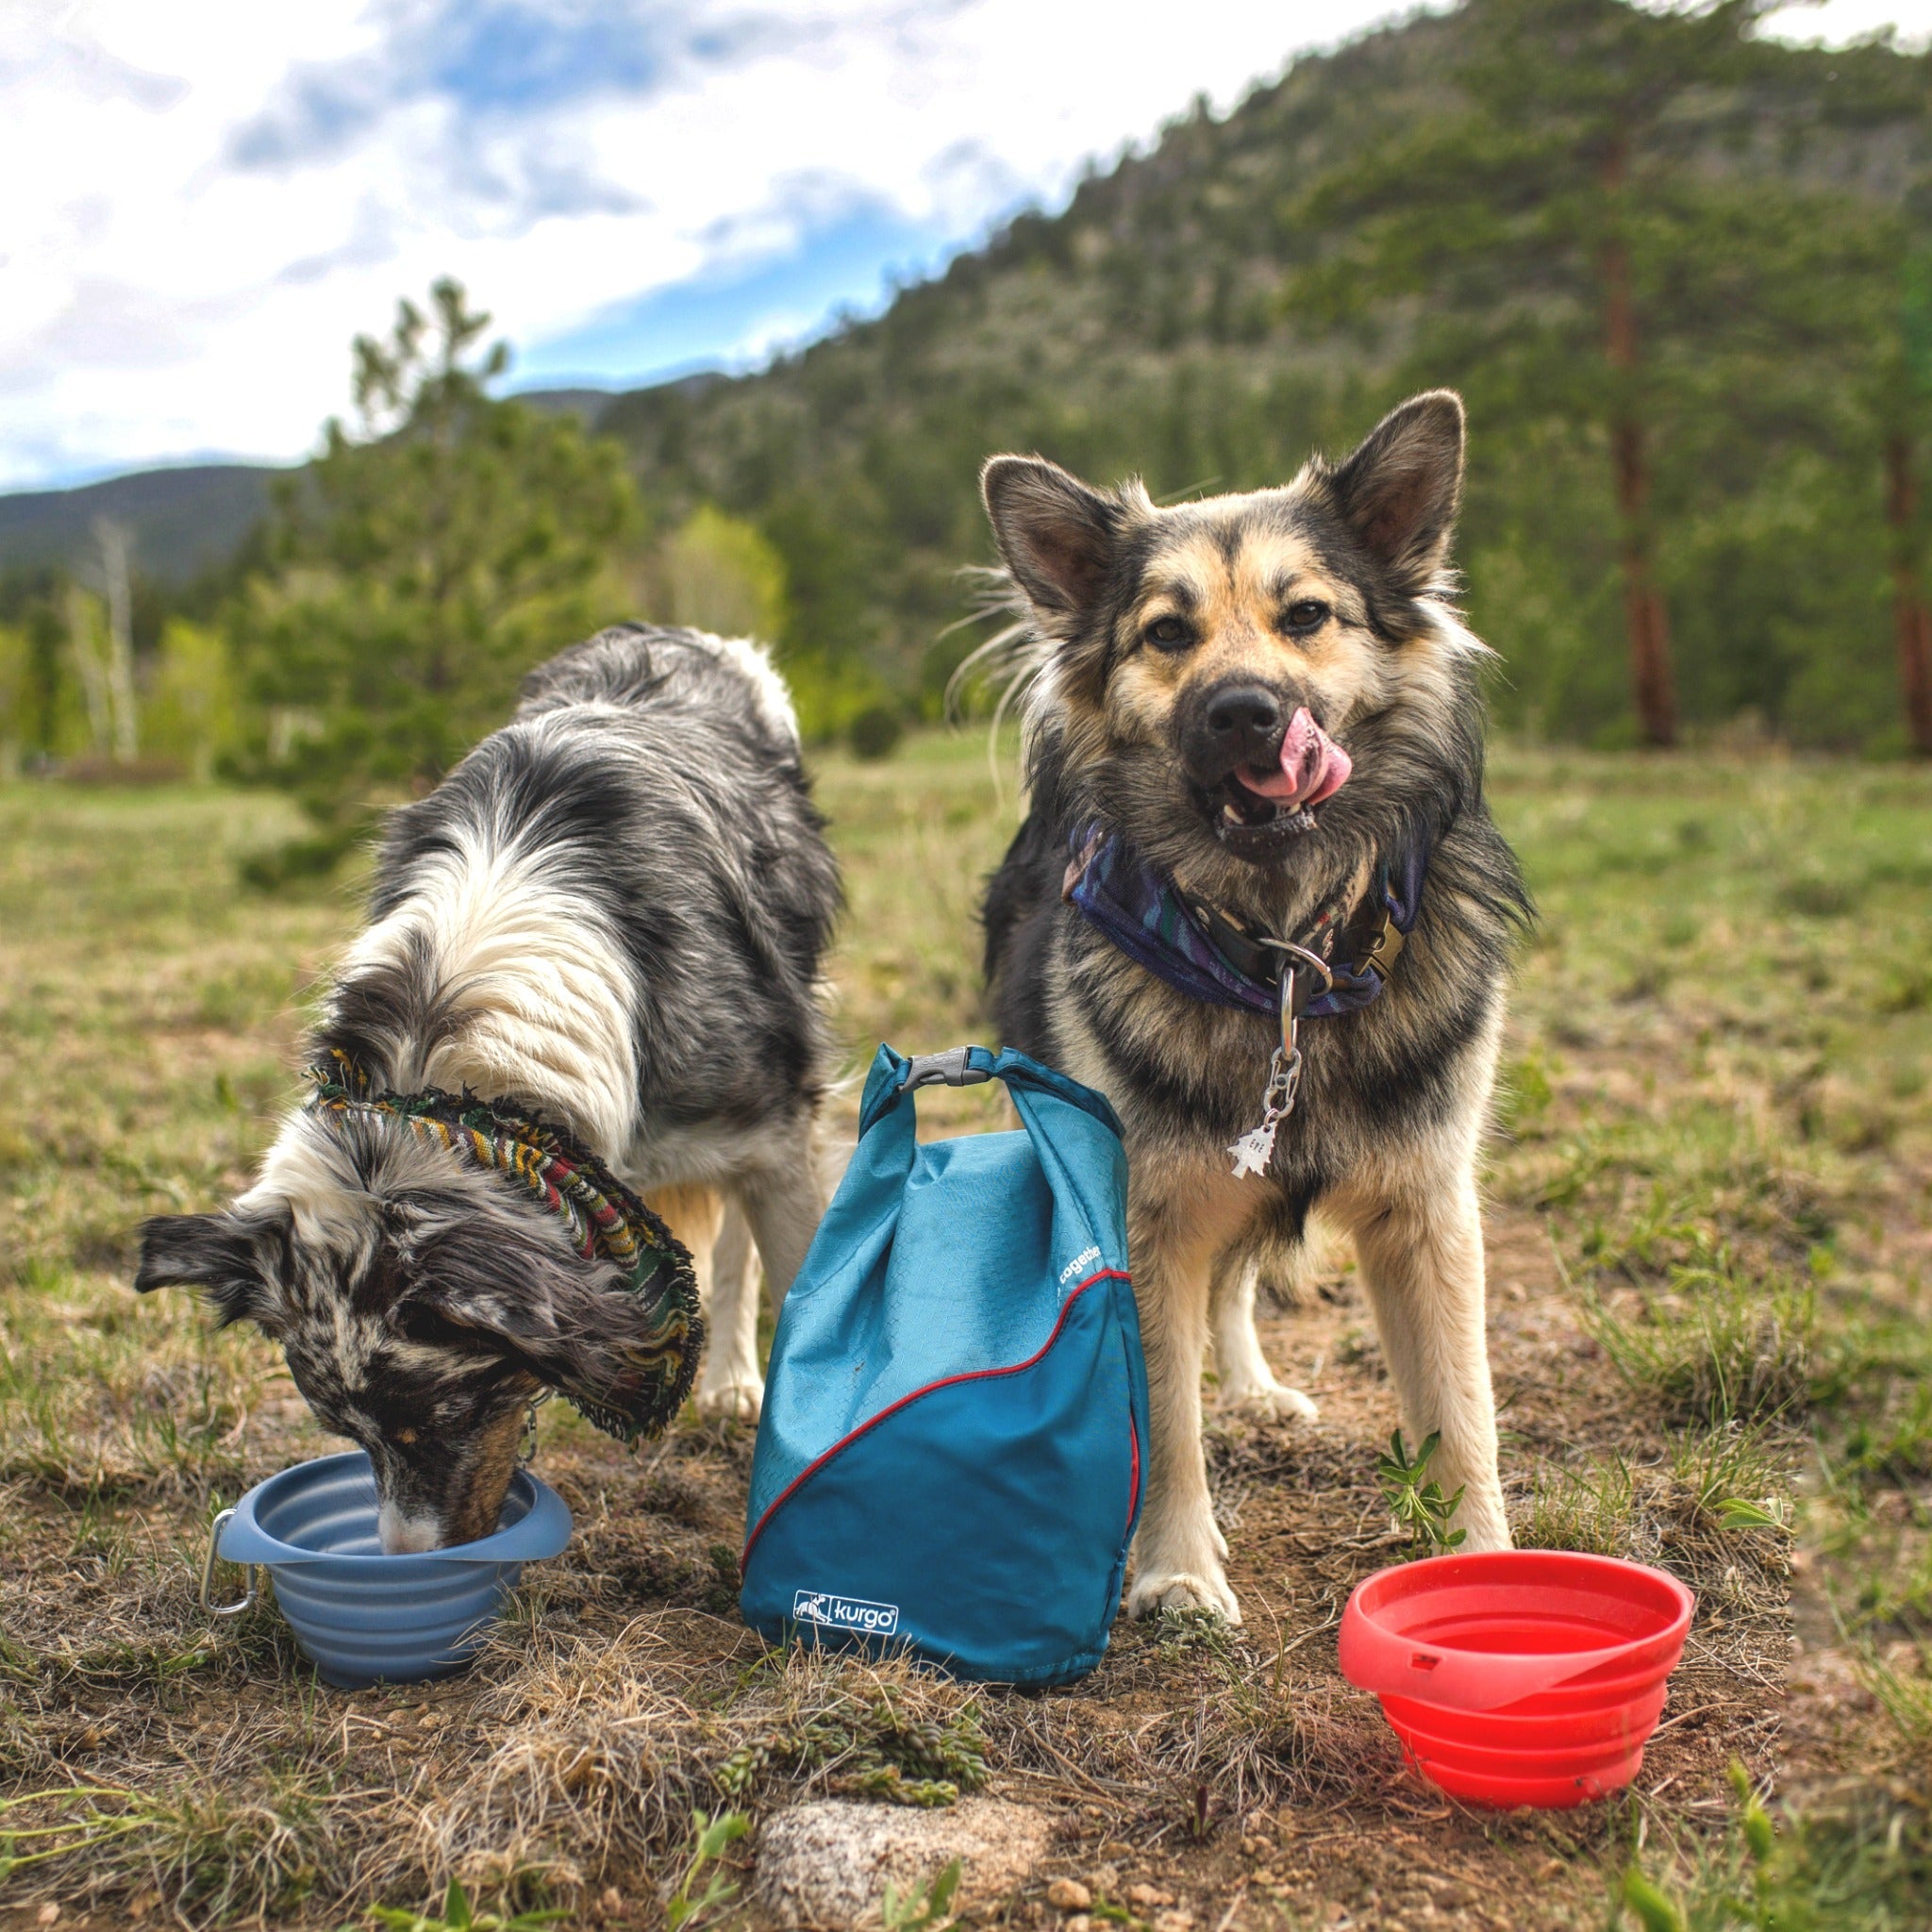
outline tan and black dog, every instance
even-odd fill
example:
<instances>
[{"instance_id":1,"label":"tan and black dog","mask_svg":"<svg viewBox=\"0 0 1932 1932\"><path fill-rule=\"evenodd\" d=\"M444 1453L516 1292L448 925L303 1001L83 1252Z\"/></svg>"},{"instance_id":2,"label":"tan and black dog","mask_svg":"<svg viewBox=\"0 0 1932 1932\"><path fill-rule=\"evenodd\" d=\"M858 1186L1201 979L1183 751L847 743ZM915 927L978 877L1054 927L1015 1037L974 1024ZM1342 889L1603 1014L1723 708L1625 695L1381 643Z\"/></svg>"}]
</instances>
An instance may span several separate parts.
<instances>
[{"instance_id":1,"label":"tan and black dog","mask_svg":"<svg viewBox=\"0 0 1932 1932\"><path fill-rule=\"evenodd\" d=\"M1040 458L996 457L984 470L985 504L1022 611L1029 812L986 899L987 970L1004 1039L1108 1093L1124 1123L1130 1174L1130 1249L1154 1402L1148 1496L1138 1541L1130 1609L1201 1608L1238 1620L1204 1469L1199 1383L1212 1321L1225 1374L1283 1398L1253 1341L1248 1254L1300 1243L1310 1211L1351 1233L1407 1428L1441 1437L1431 1474L1464 1494L1456 1518L1474 1551L1508 1545L1487 1356L1477 1154L1486 1121L1512 942L1529 910L1518 866L1483 804L1482 647L1451 602L1450 544L1462 482L1464 415L1457 396L1436 391L1398 408L1338 467L1316 458L1287 487L1158 508L1138 486L1098 491Z\"/></svg>"}]
</instances>

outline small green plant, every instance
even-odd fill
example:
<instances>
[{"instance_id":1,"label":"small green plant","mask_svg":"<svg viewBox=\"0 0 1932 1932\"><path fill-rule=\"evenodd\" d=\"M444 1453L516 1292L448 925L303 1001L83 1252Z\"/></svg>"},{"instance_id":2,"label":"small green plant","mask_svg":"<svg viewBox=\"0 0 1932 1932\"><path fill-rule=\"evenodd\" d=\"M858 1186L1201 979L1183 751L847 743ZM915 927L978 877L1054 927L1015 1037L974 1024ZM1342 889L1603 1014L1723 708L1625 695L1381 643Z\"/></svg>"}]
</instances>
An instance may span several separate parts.
<instances>
[{"instance_id":1,"label":"small green plant","mask_svg":"<svg viewBox=\"0 0 1932 1932\"><path fill-rule=\"evenodd\" d=\"M1889 1718L1922 1763L1932 1751L1932 1650L1920 1646L1920 1674L1907 1676L1874 1654L1865 1657L1862 1674Z\"/></svg>"},{"instance_id":2,"label":"small green plant","mask_svg":"<svg viewBox=\"0 0 1932 1932\"><path fill-rule=\"evenodd\" d=\"M691 1854L676 1889L666 1905L667 1932L679 1932L736 1895L739 1887L714 1869L706 1876L706 1867L715 1865L727 1846L747 1832L750 1824L745 1814L734 1811L719 1812L714 1818L698 1808L691 1813ZM700 1877L705 1877L705 1890L692 1896Z\"/></svg>"},{"instance_id":3,"label":"small green plant","mask_svg":"<svg viewBox=\"0 0 1932 1932\"><path fill-rule=\"evenodd\" d=\"M1229 1625L1219 1616L1206 1610L1161 1608L1155 1626L1159 1657L1166 1662L1177 1662L1193 1656L1214 1662L1226 1662L1231 1653L1232 1639Z\"/></svg>"},{"instance_id":4,"label":"small green plant","mask_svg":"<svg viewBox=\"0 0 1932 1932\"><path fill-rule=\"evenodd\" d=\"M891 1881L886 1882L881 1907L884 1932L931 1932L951 1923L951 1904L962 1875L962 1863L957 1857L924 1885L918 1886L902 1895Z\"/></svg>"},{"instance_id":5,"label":"small green plant","mask_svg":"<svg viewBox=\"0 0 1932 1932\"><path fill-rule=\"evenodd\" d=\"M1732 1532L1767 1529L1789 1534L1793 1514L1788 1491L1790 1476L1774 1438L1762 1428L1731 1426L1677 1439L1673 1444L1668 1466L1670 1507L1680 1521L1692 1527Z\"/></svg>"},{"instance_id":6,"label":"small green plant","mask_svg":"<svg viewBox=\"0 0 1932 1932\"><path fill-rule=\"evenodd\" d=\"M1927 1878L1932 1876L1932 1841L1924 1810L1908 1793L1901 1806L1897 1787L1869 1786L1826 1815L1811 1818L1786 1810L1774 1824L1741 1766L1734 1762L1728 1774L1738 1800L1732 1830L1724 1844L1696 1852L1681 1881L1666 1883L1632 1865L1621 1879L1619 1925L1633 1922L1644 1932L1819 1932L1840 1927L1892 1932L1922 1925Z\"/></svg>"},{"instance_id":7,"label":"small green plant","mask_svg":"<svg viewBox=\"0 0 1932 1932\"><path fill-rule=\"evenodd\" d=\"M493 1911L476 1912L459 1880L450 1879L439 1916L382 1905L369 1907L369 1916L389 1932L535 1932L572 1916L562 1909L522 1910L507 1917Z\"/></svg>"},{"instance_id":8,"label":"small green plant","mask_svg":"<svg viewBox=\"0 0 1932 1932\"><path fill-rule=\"evenodd\" d=\"M1688 1902L1674 1898L1634 1865L1624 1872L1622 1898L1644 1932L1714 1932L1721 1927L1760 1928L1760 1932L1777 1932L1789 1925L1811 1923L1802 1902L1788 1890L1790 1858L1779 1857L1775 1831L1742 1766L1733 1760L1728 1774L1738 1799L1737 1830L1741 1840L1722 1875L1708 1871Z\"/></svg>"},{"instance_id":9,"label":"small green plant","mask_svg":"<svg viewBox=\"0 0 1932 1932\"><path fill-rule=\"evenodd\" d=\"M1186 1818L1186 1825L1190 1838L1197 1844L1206 1842L1213 1831L1215 1808L1212 1792L1207 1784L1197 1784Z\"/></svg>"},{"instance_id":10,"label":"small green plant","mask_svg":"<svg viewBox=\"0 0 1932 1932\"><path fill-rule=\"evenodd\" d=\"M1789 1499L1774 1495L1761 1502L1736 1496L1723 1498L1717 1506L1717 1517L1724 1527L1732 1530L1760 1528L1788 1529L1790 1525L1792 1512Z\"/></svg>"},{"instance_id":11,"label":"small green plant","mask_svg":"<svg viewBox=\"0 0 1932 1932\"><path fill-rule=\"evenodd\" d=\"M1440 1445L1440 1432L1431 1432L1410 1461L1399 1427L1391 1436L1390 1451L1377 1460L1377 1475L1398 1527L1407 1536L1412 1549L1421 1552L1448 1551L1462 1544L1467 1529L1448 1525L1465 1492L1460 1486L1453 1496L1444 1496L1440 1482L1425 1478L1426 1468Z\"/></svg>"},{"instance_id":12,"label":"small green plant","mask_svg":"<svg viewBox=\"0 0 1932 1932\"><path fill-rule=\"evenodd\" d=\"M94 1807L92 1801L105 1798L132 1802L136 1794L116 1788L97 1787L74 1787L32 1791L0 1801L0 1821L15 1808L60 1802L86 1801L88 1807L79 1819L24 1827L0 1827L0 1883L8 1879L17 1869L59 1858L92 1848L124 1832L141 1829L145 1821L131 1812L106 1812Z\"/></svg>"},{"instance_id":13,"label":"small green plant","mask_svg":"<svg viewBox=\"0 0 1932 1932\"><path fill-rule=\"evenodd\" d=\"M1687 1921L1676 1904L1633 1866L1625 1872L1621 1888L1623 1901L1644 1932L1688 1932Z\"/></svg>"}]
</instances>

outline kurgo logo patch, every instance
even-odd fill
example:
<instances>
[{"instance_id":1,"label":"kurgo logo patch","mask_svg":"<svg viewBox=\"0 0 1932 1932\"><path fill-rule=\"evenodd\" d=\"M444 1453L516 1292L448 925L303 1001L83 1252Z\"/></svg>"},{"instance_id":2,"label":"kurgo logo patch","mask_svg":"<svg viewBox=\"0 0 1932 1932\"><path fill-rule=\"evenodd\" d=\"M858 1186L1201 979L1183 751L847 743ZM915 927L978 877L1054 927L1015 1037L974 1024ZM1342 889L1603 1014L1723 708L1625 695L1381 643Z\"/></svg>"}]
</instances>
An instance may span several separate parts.
<instances>
[{"instance_id":1,"label":"kurgo logo patch","mask_svg":"<svg viewBox=\"0 0 1932 1932\"><path fill-rule=\"evenodd\" d=\"M795 1593L792 1614L794 1622L814 1624L829 1627L884 1636L895 1633L900 1613L897 1606L846 1598L824 1592L802 1590Z\"/></svg>"}]
</instances>

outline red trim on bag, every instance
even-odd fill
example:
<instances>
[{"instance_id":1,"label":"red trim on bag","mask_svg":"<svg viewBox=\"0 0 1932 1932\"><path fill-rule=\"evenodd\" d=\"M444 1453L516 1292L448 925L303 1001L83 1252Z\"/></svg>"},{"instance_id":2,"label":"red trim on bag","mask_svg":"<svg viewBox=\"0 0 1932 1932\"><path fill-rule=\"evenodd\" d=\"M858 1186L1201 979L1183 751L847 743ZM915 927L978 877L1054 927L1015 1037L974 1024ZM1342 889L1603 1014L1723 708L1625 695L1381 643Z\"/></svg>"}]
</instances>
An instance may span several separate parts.
<instances>
[{"instance_id":1,"label":"red trim on bag","mask_svg":"<svg viewBox=\"0 0 1932 1932\"><path fill-rule=\"evenodd\" d=\"M746 1541L741 1557L741 1574L755 1544L775 1512L804 1483L860 1437L909 1404L941 1389L974 1380L1002 1377L1021 1373L1037 1364L1052 1349L1075 1302L1092 1284L1105 1279L1131 1280L1126 1271L1102 1270L1081 1281L1064 1302L1051 1335L1032 1357L1012 1365L964 1373L940 1379L912 1391L872 1417L815 1458L770 1504ZM1137 1494L1139 1476L1139 1448L1137 1436L1134 1444L1134 1484Z\"/></svg>"},{"instance_id":2,"label":"red trim on bag","mask_svg":"<svg viewBox=\"0 0 1932 1932\"><path fill-rule=\"evenodd\" d=\"M1125 1529L1132 1531L1140 1498L1141 1470L1141 1450L1137 1428L1130 1407L1129 1421L1131 1454L1130 1488Z\"/></svg>"}]
</instances>

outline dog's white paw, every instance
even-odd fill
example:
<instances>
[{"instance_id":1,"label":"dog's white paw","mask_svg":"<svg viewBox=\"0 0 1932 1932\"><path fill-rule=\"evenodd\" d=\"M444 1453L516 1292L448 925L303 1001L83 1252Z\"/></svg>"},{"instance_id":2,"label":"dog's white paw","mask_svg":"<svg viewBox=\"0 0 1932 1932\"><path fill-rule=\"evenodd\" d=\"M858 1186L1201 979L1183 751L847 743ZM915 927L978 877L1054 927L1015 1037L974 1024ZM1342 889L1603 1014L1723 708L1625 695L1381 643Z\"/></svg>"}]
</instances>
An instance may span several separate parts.
<instances>
[{"instance_id":1,"label":"dog's white paw","mask_svg":"<svg viewBox=\"0 0 1932 1932\"><path fill-rule=\"evenodd\" d=\"M1164 1610L1205 1612L1235 1626L1242 1622L1237 1598L1218 1572L1212 1574L1155 1570L1137 1576L1128 1592L1127 1607L1130 1617L1150 1618Z\"/></svg>"},{"instance_id":2,"label":"dog's white paw","mask_svg":"<svg viewBox=\"0 0 1932 1932\"><path fill-rule=\"evenodd\" d=\"M760 1415L764 1391L764 1380L753 1374L725 1377L714 1384L702 1382L696 1395L696 1405L700 1413L705 1416L756 1422Z\"/></svg>"},{"instance_id":3,"label":"dog's white paw","mask_svg":"<svg viewBox=\"0 0 1932 1932\"><path fill-rule=\"evenodd\" d=\"M1319 1406L1304 1392L1279 1382L1271 1375L1264 1380L1248 1380L1222 1385L1219 1401L1223 1407L1237 1408L1265 1420L1311 1422L1319 1418Z\"/></svg>"}]
</instances>

